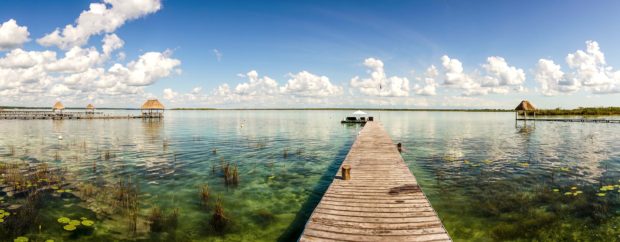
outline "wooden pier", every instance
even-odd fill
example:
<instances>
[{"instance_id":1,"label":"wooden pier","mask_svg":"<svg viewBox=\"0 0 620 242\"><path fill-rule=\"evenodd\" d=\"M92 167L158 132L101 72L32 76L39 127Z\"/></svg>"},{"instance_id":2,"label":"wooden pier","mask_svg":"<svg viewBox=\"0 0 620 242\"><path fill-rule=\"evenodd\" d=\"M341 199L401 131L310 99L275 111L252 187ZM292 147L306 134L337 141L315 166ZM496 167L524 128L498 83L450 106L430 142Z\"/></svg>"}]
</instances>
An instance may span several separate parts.
<instances>
[{"instance_id":1,"label":"wooden pier","mask_svg":"<svg viewBox=\"0 0 620 242\"><path fill-rule=\"evenodd\" d=\"M143 113L140 115L111 115L105 114L101 112L64 112L60 113L51 111L9 111L5 110L0 112L0 120L4 119L5 120L10 119L25 120L50 119L54 120L73 119L154 119L163 118L163 113Z\"/></svg>"},{"instance_id":2,"label":"wooden pier","mask_svg":"<svg viewBox=\"0 0 620 242\"><path fill-rule=\"evenodd\" d=\"M350 175L348 180L344 180L341 175L336 177L313 212L299 240L303 242L310 241L451 241L442 223L402 158L397 147L379 122L367 122L357 138L339 170L350 168Z\"/></svg>"},{"instance_id":3,"label":"wooden pier","mask_svg":"<svg viewBox=\"0 0 620 242\"><path fill-rule=\"evenodd\" d=\"M604 119L587 119L581 118L581 119L561 118L536 118L532 119L518 118L517 121L528 121L533 122L540 121L561 122L577 122L598 123L620 123L620 120Z\"/></svg>"}]
</instances>

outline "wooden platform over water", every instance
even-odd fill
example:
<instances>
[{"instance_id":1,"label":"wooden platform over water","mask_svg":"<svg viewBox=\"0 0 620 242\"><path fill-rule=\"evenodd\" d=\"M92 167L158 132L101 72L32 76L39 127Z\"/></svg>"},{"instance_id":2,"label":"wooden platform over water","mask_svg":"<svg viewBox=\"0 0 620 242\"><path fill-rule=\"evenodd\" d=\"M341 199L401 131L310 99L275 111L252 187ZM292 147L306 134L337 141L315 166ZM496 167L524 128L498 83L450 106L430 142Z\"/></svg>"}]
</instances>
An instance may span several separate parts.
<instances>
[{"instance_id":1,"label":"wooden platform over water","mask_svg":"<svg viewBox=\"0 0 620 242\"><path fill-rule=\"evenodd\" d=\"M620 120L604 119L587 119L561 118L539 118L529 119L519 118L518 121L541 121L562 122L578 122L599 123L620 123Z\"/></svg>"},{"instance_id":2,"label":"wooden platform over water","mask_svg":"<svg viewBox=\"0 0 620 242\"><path fill-rule=\"evenodd\" d=\"M335 178L311 216L299 241L447 241L451 240L434 210L418 185L416 180L404 162L394 143L380 123L376 122L367 122L360 133L344 161L342 165L350 165L351 180L343 180L340 175Z\"/></svg>"},{"instance_id":3,"label":"wooden platform over water","mask_svg":"<svg viewBox=\"0 0 620 242\"><path fill-rule=\"evenodd\" d=\"M164 117L161 113L144 114L136 115L111 115L100 112L89 113L85 112L66 112L58 113L51 111L8 111L0 111L0 120L5 119L31 120L44 119L62 120L63 119L139 119L146 118L150 119L154 118L156 119Z\"/></svg>"}]
</instances>

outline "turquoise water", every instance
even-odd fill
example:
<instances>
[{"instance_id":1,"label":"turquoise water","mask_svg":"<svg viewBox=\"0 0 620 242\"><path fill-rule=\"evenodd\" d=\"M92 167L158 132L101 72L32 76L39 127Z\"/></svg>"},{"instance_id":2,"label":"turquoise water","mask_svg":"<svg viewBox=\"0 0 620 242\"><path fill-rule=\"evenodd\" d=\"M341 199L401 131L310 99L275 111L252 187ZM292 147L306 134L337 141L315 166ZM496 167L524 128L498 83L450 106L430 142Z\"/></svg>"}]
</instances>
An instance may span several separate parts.
<instances>
[{"instance_id":1,"label":"turquoise water","mask_svg":"<svg viewBox=\"0 0 620 242\"><path fill-rule=\"evenodd\" d=\"M103 241L118 240L163 241L288 241L296 239L313 208L327 187L361 127L340 125L339 121L348 111L168 111L163 121L146 122L141 120L38 120L28 121L0 120L1 209L9 213L0 224L0 237L10 241L21 235L39 241ZM372 114L381 120L393 139L404 144L403 156L455 241L540 240L590 240L611 241L619 239L620 181L620 125L579 123L530 123L516 127L513 113L417 112L377 112ZM238 184L224 178L227 165L230 171L238 167ZM62 217L79 222L73 231L66 230L67 223L57 222ZM201 198L201 188L208 184L209 198L204 202ZM223 217L215 216L217 208L223 208ZM94 221L92 226L83 225L82 220Z\"/></svg>"}]
</instances>

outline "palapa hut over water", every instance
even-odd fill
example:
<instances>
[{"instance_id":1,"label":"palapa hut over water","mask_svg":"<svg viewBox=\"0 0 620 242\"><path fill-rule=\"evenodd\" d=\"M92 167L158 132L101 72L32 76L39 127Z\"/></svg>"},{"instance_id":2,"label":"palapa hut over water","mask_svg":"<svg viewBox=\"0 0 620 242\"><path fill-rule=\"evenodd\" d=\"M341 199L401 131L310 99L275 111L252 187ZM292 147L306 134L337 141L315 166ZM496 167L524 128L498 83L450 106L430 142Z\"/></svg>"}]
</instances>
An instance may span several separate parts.
<instances>
[{"instance_id":1,"label":"palapa hut over water","mask_svg":"<svg viewBox=\"0 0 620 242\"><path fill-rule=\"evenodd\" d=\"M148 99L141 107L141 112L143 117L148 118L159 118L163 117L164 107L157 99Z\"/></svg>"},{"instance_id":2,"label":"palapa hut over water","mask_svg":"<svg viewBox=\"0 0 620 242\"><path fill-rule=\"evenodd\" d=\"M524 121L528 120L527 119L527 114L528 112L532 113L533 111L534 115L535 118L536 114L536 109L529 101L525 100L523 100L515 109L515 117L517 121L518 117L518 116L520 112L522 112L524 116Z\"/></svg>"},{"instance_id":3,"label":"palapa hut over water","mask_svg":"<svg viewBox=\"0 0 620 242\"><path fill-rule=\"evenodd\" d=\"M63 104L59 101L57 101L52 108L52 110L53 112L62 113L62 112L65 108Z\"/></svg>"},{"instance_id":4,"label":"palapa hut over water","mask_svg":"<svg viewBox=\"0 0 620 242\"><path fill-rule=\"evenodd\" d=\"M94 114L95 110L95 109L94 105L90 104L89 103L86 107L86 113L89 114Z\"/></svg>"}]
</instances>

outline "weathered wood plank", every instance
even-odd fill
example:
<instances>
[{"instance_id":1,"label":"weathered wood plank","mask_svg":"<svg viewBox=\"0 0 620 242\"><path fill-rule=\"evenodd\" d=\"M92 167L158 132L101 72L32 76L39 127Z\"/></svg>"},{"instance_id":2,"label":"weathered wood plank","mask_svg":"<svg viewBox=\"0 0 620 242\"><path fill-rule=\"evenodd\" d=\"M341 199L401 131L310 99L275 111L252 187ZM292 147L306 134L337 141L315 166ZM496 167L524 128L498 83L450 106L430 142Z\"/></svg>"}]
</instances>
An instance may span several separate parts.
<instances>
[{"instance_id":1,"label":"weathered wood plank","mask_svg":"<svg viewBox=\"0 0 620 242\"><path fill-rule=\"evenodd\" d=\"M450 241L450 238L437 215L417 183L415 178L404 162L394 143L379 123L375 122L367 122L357 138L342 165L350 165L351 180L342 180L340 175L335 178L307 223L300 241Z\"/></svg>"}]
</instances>

